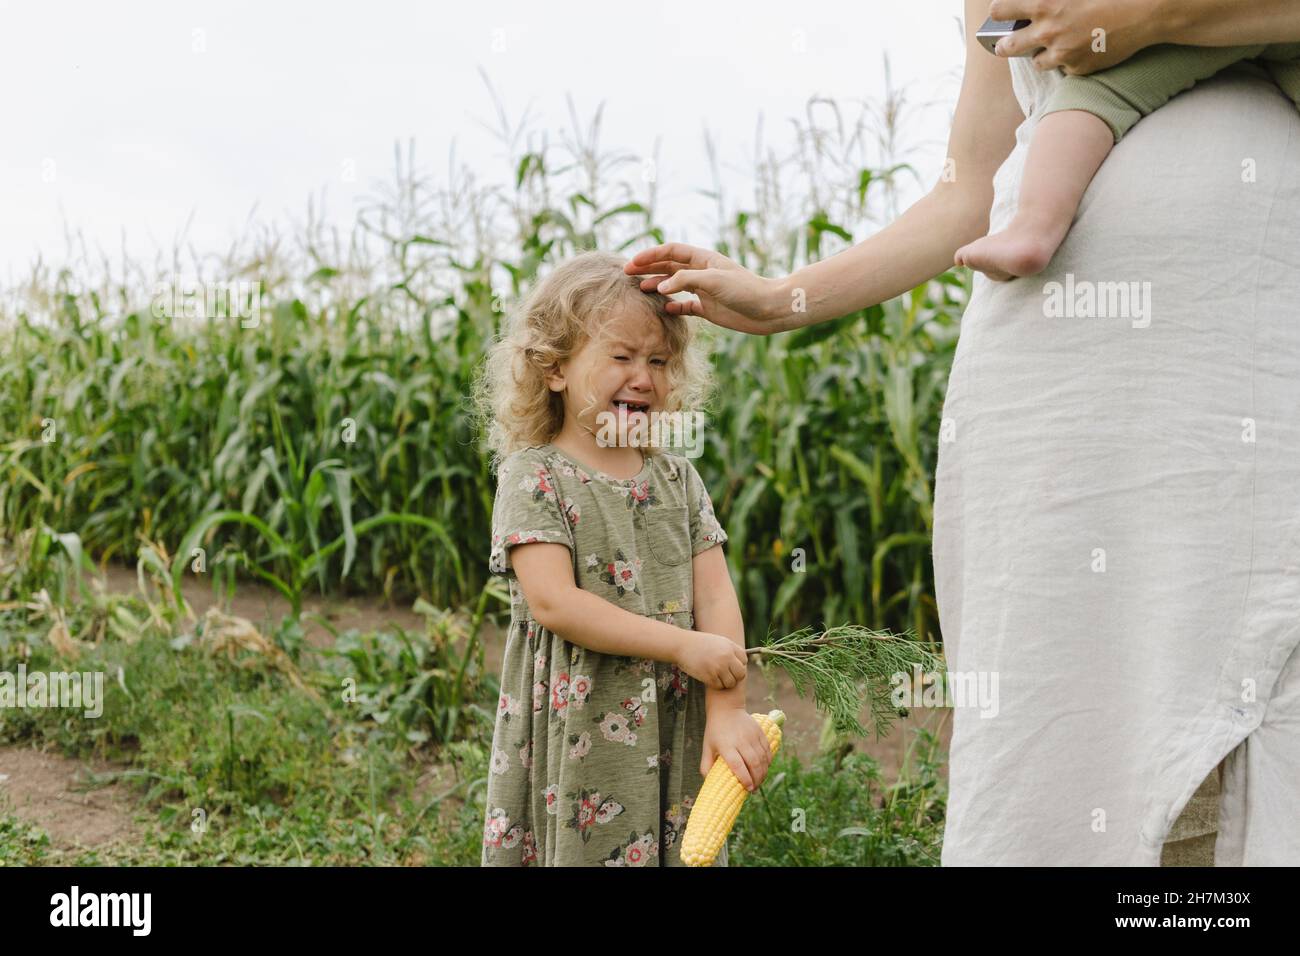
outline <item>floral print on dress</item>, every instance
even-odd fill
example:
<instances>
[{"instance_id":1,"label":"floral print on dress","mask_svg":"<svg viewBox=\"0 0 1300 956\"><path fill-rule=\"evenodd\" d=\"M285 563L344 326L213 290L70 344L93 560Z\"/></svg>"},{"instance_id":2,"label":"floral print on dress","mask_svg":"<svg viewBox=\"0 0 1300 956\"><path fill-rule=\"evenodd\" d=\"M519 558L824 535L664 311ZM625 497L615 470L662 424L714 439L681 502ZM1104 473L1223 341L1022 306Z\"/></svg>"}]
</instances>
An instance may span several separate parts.
<instances>
[{"instance_id":1,"label":"floral print on dress","mask_svg":"<svg viewBox=\"0 0 1300 956\"><path fill-rule=\"evenodd\" d=\"M521 863L527 865L536 859L535 844L532 830L517 823L512 823L505 809L497 807L489 812L485 826L483 844L485 848L511 849L517 846L522 846Z\"/></svg>"},{"instance_id":2,"label":"floral print on dress","mask_svg":"<svg viewBox=\"0 0 1300 956\"><path fill-rule=\"evenodd\" d=\"M647 759L647 768L645 772L649 774L658 774L661 769L668 769L671 765L672 759L671 750L667 749L658 754L650 755Z\"/></svg>"},{"instance_id":3,"label":"floral print on dress","mask_svg":"<svg viewBox=\"0 0 1300 956\"><path fill-rule=\"evenodd\" d=\"M632 730L633 720L624 714L613 711L608 711L601 717L595 718L604 739L613 742L618 742L630 747L637 744L637 734Z\"/></svg>"},{"instance_id":4,"label":"floral print on dress","mask_svg":"<svg viewBox=\"0 0 1300 956\"><path fill-rule=\"evenodd\" d=\"M654 494L650 487L649 480L645 479L639 483L631 482L624 486L617 489L623 497L628 508L643 513L653 505L659 504L659 500Z\"/></svg>"},{"instance_id":5,"label":"floral print on dress","mask_svg":"<svg viewBox=\"0 0 1300 956\"><path fill-rule=\"evenodd\" d=\"M665 812L662 844L665 850L674 846L688 819L693 799L687 795L679 804L674 804Z\"/></svg>"},{"instance_id":6,"label":"floral print on dress","mask_svg":"<svg viewBox=\"0 0 1300 956\"><path fill-rule=\"evenodd\" d=\"M566 712L569 702L569 674L560 672L556 677L551 689L551 708L554 713L561 715Z\"/></svg>"},{"instance_id":7,"label":"floral print on dress","mask_svg":"<svg viewBox=\"0 0 1300 956\"><path fill-rule=\"evenodd\" d=\"M569 690L569 703L576 709L581 709L590 696L592 688L592 679L585 675L576 674L570 679Z\"/></svg>"},{"instance_id":8,"label":"floral print on dress","mask_svg":"<svg viewBox=\"0 0 1300 956\"><path fill-rule=\"evenodd\" d=\"M522 712L522 703L507 693L502 693L499 698L497 714L498 718L507 721L512 717L519 716Z\"/></svg>"},{"instance_id":9,"label":"floral print on dress","mask_svg":"<svg viewBox=\"0 0 1300 956\"><path fill-rule=\"evenodd\" d=\"M687 482L688 490L688 499L691 508L690 535L692 543L692 552L696 554L712 546L726 542L728 537L716 517L711 499L697 471L693 467L688 470Z\"/></svg>"},{"instance_id":10,"label":"floral print on dress","mask_svg":"<svg viewBox=\"0 0 1300 956\"><path fill-rule=\"evenodd\" d=\"M631 672L641 675L653 675L655 671L655 661L648 658L640 658L621 656L613 664L615 674L623 674Z\"/></svg>"},{"instance_id":11,"label":"floral print on dress","mask_svg":"<svg viewBox=\"0 0 1300 956\"><path fill-rule=\"evenodd\" d=\"M534 543L568 543L564 538L556 536L554 532L538 529L533 529L519 532L514 532L504 536L499 536L494 533L492 537L492 552L489 563L489 570L494 573L506 573L506 552L507 546Z\"/></svg>"},{"instance_id":12,"label":"floral print on dress","mask_svg":"<svg viewBox=\"0 0 1300 956\"><path fill-rule=\"evenodd\" d=\"M570 747L568 754L569 759L580 761L590 752L592 739L589 731L584 731L580 734L571 734L568 740Z\"/></svg>"},{"instance_id":13,"label":"floral print on dress","mask_svg":"<svg viewBox=\"0 0 1300 956\"><path fill-rule=\"evenodd\" d=\"M571 478L575 477L583 484L589 484L593 478L583 470L557 455L551 454L546 459L548 463L563 476Z\"/></svg>"},{"instance_id":14,"label":"floral print on dress","mask_svg":"<svg viewBox=\"0 0 1300 956\"><path fill-rule=\"evenodd\" d=\"M494 748L489 765L490 772L498 775L505 774L509 769L509 756L505 751L498 748Z\"/></svg>"},{"instance_id":15,"label":"floral print on dress","mask_svg":"<svg viewBox=\"0 0 1300 956\"><path fill-rule=\"evenodd\" d=\"M624 811L624 807L613 798L603 798L599 790L583 788L577 792L573 792L568 795L573 804L573 816L566 822L566 826L575 829L585 843L589 840L594 826L607 824Z\"/></svg>"},{"instance_id":16,"label":"floral print on dress","mask_svg":"<svg viewBox=\"0 0 1300 956\"><path fill-rule=\"evenodd\" d=\"M649 865L656 865L660 847L653 831L647 831L640 835L632 831L627 842L622 846L612 851L604 865L609 866L643 867Z\"/></svg>"},{"instance_id":17,"label":"floral print on dress","mask_svg":"<svg viewBox=\"0 0 1300 956\"><path fill-rule=\"evenodd\" d=\"M642 567L642 559L636 558L628 559L621 549L617 549L612 560L604 563L599 579L613 586L621 598L626 592L641 594L638 577Z\"/></svg>"},{"instance_id":18,"label":"floral print on dress","mask_svg":"<svg viewBox=\"0 0 1300 956\"><path fill-rule=\"evenodd\" d=\"M532 474L523 476L519 483L519 488L532 495L533 501L541 501L548 498L555 499L555 490L551 482L550 477L545 468L536 468Z\"/></svg>"},{"instance_id":19,"label":"floral print on dress","mask_svg":"<svg viewBox=\"0 0 1300 956\"><path fill-rule=\"evenodd\" d=\"M711 507L706 504L699 509L698 514L701 530L699 539L702 543L713 544L724 542L726 538L725 534L712 511Z\"/></svg>"},{"instance_id":20,"label":"floral print on dress","mask_svg":"<svg viewBox=\"0 0 1300 956\"><path fill-rule=\"evenodd\" d=\"M690 678L688 674L675 664L670 663L660 678L658 683L659 691L658 700L666 708L672 711L680 711L686 707L690 690Z\"/></svg>"},{"instance_id":21,"label":"floral print on dress","mask_svg":"<svg viewBox=\"0 0 1300 956\"><path fill-rule=\"evenodd\" d=\"M564 504L564 513L571 526L577 527L580 519L580 510L578 506L572 499L566 498Z\"/></svg>"},{"instance_id":22,"label":"floral print on dress","mask_svg":"<svg viewBox=\"0 0 1300 956\"><path fill-rule=\"evenodd\" d=\"M630 697L624 699L621 704L629 719L635 726L641 727L646 719L647 711L647 702L640 697Z\"/></svg>"},{"instance_id":23,"label":"floral print on dress","mask_svg":"<svg viewBox=\"0 0 1300 956\"><path fill-rule=\"evenodd\" d=\"M536 862L537 858L535 839L533 831L529 828L523 835L521 846L521 865L528 866Z\"/></svg>"}]
</instances>

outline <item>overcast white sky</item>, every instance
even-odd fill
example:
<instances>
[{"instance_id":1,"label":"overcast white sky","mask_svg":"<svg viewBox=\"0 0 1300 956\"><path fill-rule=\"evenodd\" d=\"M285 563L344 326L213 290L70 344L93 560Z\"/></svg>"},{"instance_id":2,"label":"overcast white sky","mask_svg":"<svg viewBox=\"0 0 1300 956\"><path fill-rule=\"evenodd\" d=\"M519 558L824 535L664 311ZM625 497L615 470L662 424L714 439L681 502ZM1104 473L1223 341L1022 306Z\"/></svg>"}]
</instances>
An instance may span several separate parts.
<instances>
[{"instance_id":1,"label":"overcast white sky","mask_svg":"<svg viewBox=\"0 0 1300 956\"><path fill-rule=\"evenodd\" d=\"M958 28L961 0L737 2L638 5L626 2L281 2L148 2L115 4L87 2L0 3L0 76L9 116L0 147L0 284L22 276L38 251L55 263L65 255L64 221L115 254L125 234L128 251L151 259L155 248L167 248L193 212L189 238L201 249L222 249L240 232L256 203L259 219L302 218L308 197L325 187L331 219L349 222L359 199L392 170L394 142L415 138L418 159L432 170L445 169L449 146L492 176L501 168L500 147L478 121L492 119L492 102L477 69L483 68L514 117L531 107L537 125L556 129L568 123L567 92L584 122L605 102L604 146L647 154L660 136L662 219L682 239L705 242L709 236L685 234L690 196L710 183L701 130L715 132L723 159L740 163L750 155L758 116L764 113L770 142L814 93L850 101L884 96L884 52L889 52L893 77L915 103L935 102L907 133L927 188L938 176L964 58Z\"/></svg>"}]
</instances>

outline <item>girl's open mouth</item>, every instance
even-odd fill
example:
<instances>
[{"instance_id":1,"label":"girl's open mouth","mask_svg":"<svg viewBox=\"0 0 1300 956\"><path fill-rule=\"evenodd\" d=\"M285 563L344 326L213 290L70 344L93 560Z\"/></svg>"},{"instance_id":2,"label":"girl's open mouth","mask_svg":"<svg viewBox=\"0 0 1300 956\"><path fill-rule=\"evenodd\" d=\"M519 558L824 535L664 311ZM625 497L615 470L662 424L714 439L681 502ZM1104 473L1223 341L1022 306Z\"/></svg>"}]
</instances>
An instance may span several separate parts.
<instances>
[{"instance_id":1,"label":"girl's open mouth","mask_svg":"<svg viewBox=\"0 0 1300 956\"><path fill-rule=\"evenodd\" d=\"M629 401L613 400L610 404L616 411L625 410L628 415L635 413L647 414L651 408L648 403Z\"/></svg>"}]
</instances>

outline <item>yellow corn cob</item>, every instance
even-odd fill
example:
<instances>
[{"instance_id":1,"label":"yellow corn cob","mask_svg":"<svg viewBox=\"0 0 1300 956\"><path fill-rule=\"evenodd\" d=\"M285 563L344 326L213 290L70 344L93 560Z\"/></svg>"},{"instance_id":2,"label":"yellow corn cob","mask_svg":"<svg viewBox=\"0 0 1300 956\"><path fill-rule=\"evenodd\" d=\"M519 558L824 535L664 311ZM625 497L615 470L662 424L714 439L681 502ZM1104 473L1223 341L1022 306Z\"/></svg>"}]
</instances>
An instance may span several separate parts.
<instances>
[{"instance_id":1,"label":"yellow corn cob","mask_svg":"<svg viewBox=\"0 0 1300 956\"><path fill-rule=\"evenodd\" d=\"M712 866L738 816L748 792L721 756L717 757L702 786L687 823L680 850L680 858L686 866ZM777 752L782 738L781 725L786 717L782 711L774 710L767 714L751 714L766 734L773 756Z\"/></svg>"}]
</instances>

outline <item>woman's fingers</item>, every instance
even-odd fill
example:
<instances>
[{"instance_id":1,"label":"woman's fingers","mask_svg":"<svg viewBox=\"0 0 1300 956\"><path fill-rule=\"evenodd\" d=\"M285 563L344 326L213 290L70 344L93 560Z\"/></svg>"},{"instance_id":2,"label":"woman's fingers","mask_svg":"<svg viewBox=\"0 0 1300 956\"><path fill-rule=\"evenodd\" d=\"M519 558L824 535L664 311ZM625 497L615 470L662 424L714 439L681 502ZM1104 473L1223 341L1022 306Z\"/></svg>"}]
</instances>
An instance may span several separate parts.
<instances>
[{"instance_id":1,"label":"woman's fingers","mask_svg":"<svg viewBox=\"0 0 1300 956\"><path fill-rule=\"evenodd\" d=\"M664 261L677 263L681 266L689 266L702 264L708 260L709 251L688 244L673 242L652 247L634 255L624 267L626 274L644 274L658 267Z\"/></svg>"},{"instance_id":2,"label":"woman's fingers","mask_svg":"<svg viewBox=\"0 0 1300 956\"><path fill-rule=\"evenodd\" d=\"M684 291L693 292L712 292L715 286L716 275L710 270L680 269L672 275L661 281L657 287L658 291L666 295Z\"/></svg>"},{"instance_id":3,"label":"woman's fingers","mask_svg":"<svg viewBox=\"0 0 1300 956\"><path fill-rule=\"evenodd\" d=\"M629 274L642 274L647 275L651 274L666 275L671 275L683 269L688 268L687 264L670 261L666 260L652 263L642 267L638 267L635 273Z\"/></svg>"},{"instance_id":4,"label":"woman's fingers","mask_svg":"<svg viewBox=\"0 0 1300 956\"><path fill-rule=\"evenodd\" d=\"M699 300L670 300L665 307L670 314L688 316L707 317L702 304Z\"/></svg>"}]
</instances>

